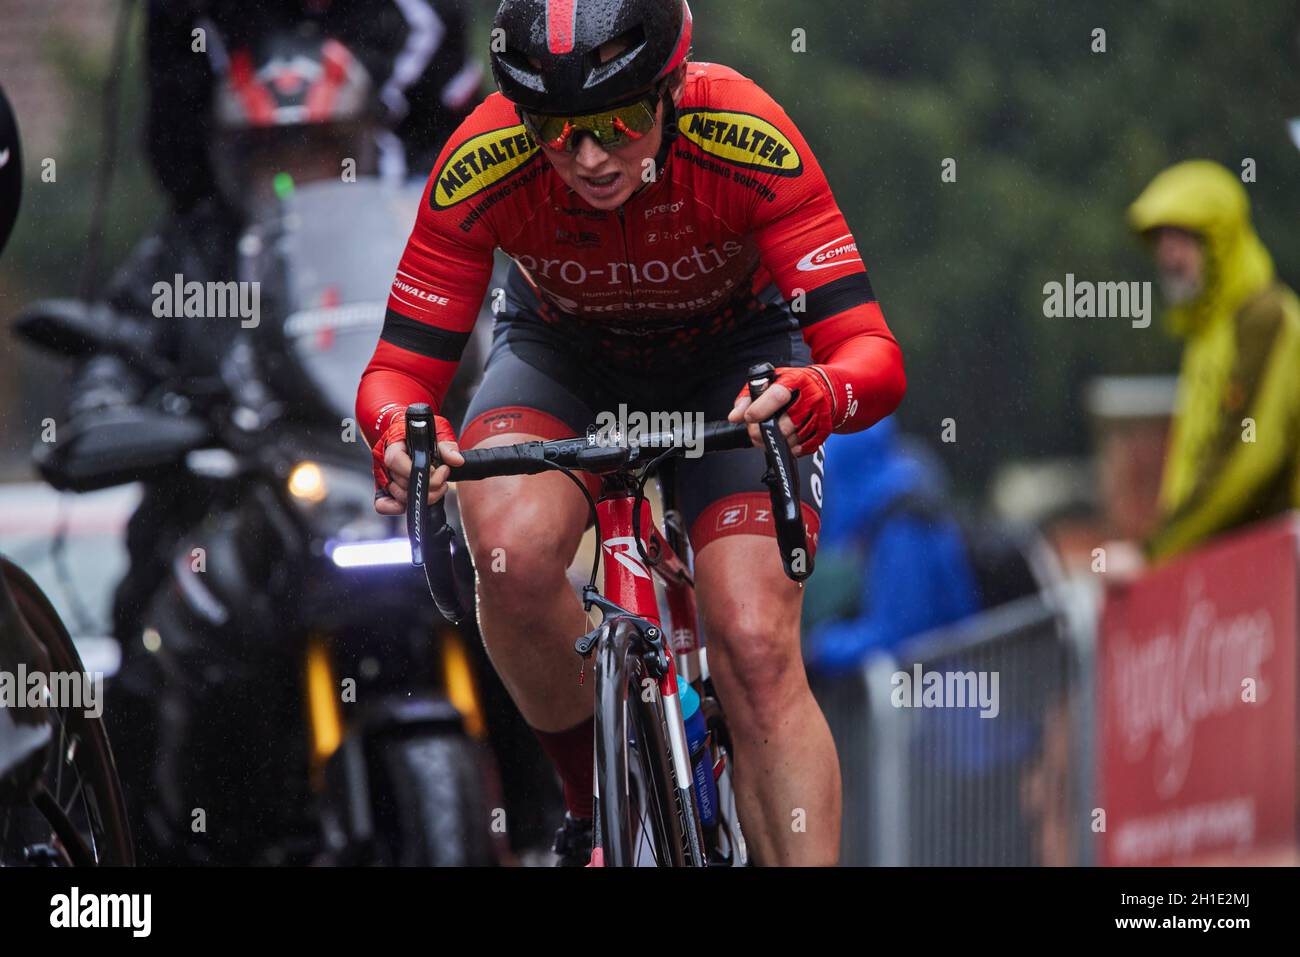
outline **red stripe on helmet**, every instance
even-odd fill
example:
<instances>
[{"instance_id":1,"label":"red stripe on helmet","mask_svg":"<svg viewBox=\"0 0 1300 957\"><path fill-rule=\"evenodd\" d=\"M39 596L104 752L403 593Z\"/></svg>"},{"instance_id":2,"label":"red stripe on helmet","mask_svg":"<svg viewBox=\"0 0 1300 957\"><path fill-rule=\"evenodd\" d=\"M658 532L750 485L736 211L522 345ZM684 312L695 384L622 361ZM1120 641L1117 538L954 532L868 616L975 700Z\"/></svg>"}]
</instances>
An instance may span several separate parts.
<instances>
[{"instance_id":1,"label":"red stripe on helmet","mask_svg":"<svg viewBox=\"0 0 1300 957\"><path fill-rule=\"evenodd\" d=\"M308 92L306 102L309 122L322 122L328 120L339 92L345 83L352 57L347 48L334 39L329 39L323 46L322 53L323 71L321 76Z\"/></svg>"},{"instance_id":2,"label":"red stripe on helmet","mask_svg":"<svg viewBox=\"0 0 1300 957\"><path fill-rule=\"evenodd\" d=\"M548 49L553 54L564 54L573 51L576 19L576 0L548 0L547 9Z\"/></svg>"},{"instance_id":3,"label":"red stripe on helmet","mask_svg":"<svg viewBox=\"0 0 1300 957\"><path fill-rule=\"evenodd\" d=\"M251 56L247 49L240 49L232 56L230 71L232 87L244 106L251 126L269 126L274 120L274 102L269 92L258 82L253 70Z\"/></svg>"},{"instance_id":4,"label":"red stripe on helmet","mask_svg":"<svg viewBox=\"0 0 1300 957\"><path fill-rule=\"evenodd\" d=\"M663 77L681 65L686 59L691 46L693 25L693 18L687 0L682 0L683 14L683 23L677 46L668 62L656 79Z\"/></svg>"}]
</instances>

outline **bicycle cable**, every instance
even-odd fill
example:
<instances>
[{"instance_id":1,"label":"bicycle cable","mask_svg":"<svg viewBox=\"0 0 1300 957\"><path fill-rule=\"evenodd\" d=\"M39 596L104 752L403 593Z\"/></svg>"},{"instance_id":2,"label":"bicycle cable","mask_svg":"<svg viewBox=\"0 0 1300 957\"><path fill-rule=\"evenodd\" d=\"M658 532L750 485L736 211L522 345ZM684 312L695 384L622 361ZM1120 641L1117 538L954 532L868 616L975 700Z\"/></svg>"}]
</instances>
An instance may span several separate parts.
<instances>
[{"instance_id":1,"label":"bicycle cable","mask_svg":"<svg viewBox=\"0 0 1300 957\"><path fill-rule=\"evenodd\" d=\"M591 574L589 580L589 587L594 591L600 567L603 539L601 533L599 515L595 500L584 482L577 477L571 469L549 461L542 462L547 468L560 472L570 479L581 491L587 501L596 535L596 545Z\"/></svg>"},{"instance_id":2,"label":"bicycle cable","mask_svg":"<svg viewBox=\"0 0 1300 957\"><path fill-rule=\"evenodd\" d=\"M588 587L595 589L601 563L603 542L597 505L587 486L570 468L545 460L545 467L563 474L578 487L586 500L596 536L596 544ZM677 447L669 447L645 465L638 477L633 504L633 524L634 538L639 555L648 567L656 564L649 559L642 541L641 530L641 507L645 500L645 487L655 468L663 461L677 452Z\"/></svg>"},{"instance_id":3,"label":"bicycle cable","mask_svg":"<svg viewBox=\"0 0 1300 957\"><path fill-rule=\"evenodd\" d=\"M655 565L657 561L651 561L642 542L641 527L641 514L642 506L645 501L645 487L654 470L659 464L677 451L676 446L668 448L645 465L638 479L633 505L633 523L634 539L639 556L648 567Z\"/></svg>"}]
</instances>

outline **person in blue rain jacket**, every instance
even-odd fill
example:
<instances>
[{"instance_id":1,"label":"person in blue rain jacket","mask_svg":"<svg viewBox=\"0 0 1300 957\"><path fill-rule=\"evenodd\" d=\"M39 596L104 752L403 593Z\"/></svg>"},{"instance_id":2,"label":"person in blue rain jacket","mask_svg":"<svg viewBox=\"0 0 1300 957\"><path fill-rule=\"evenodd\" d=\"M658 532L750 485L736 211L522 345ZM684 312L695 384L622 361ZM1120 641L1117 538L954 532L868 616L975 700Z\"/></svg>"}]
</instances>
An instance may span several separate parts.
<instances>
[{"instance_id":1,"label":"person in blue rain jacket","mask_svg":"<svg viewBox=\"0 0 1300 957\"><path fill-rule=\"evenodd\" d=\"M909 637L959 620L979 611L983 604L962 525L944 501L946 479L938 463L900 438L894 419L888 417L870 429L854 434L833 436L827 444L827 475L853 493L836 496L824 507L818 549L818 572L809 582L810 613L805 619L805 655L811 669L825 675L841 674L858 666L873 650L890 650Z\"/></svg>"}]
</instances>

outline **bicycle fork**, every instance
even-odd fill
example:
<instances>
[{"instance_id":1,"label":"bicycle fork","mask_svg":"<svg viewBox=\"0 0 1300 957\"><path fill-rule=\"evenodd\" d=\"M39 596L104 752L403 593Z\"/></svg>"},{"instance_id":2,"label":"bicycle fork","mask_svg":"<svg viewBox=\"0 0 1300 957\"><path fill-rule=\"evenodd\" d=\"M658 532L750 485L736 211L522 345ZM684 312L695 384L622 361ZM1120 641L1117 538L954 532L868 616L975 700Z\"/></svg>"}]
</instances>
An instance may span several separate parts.
<instances>
[{"instance_id":1,"label":"bicycle fork","mask_svg":"<svg viewBox=\"0 0 1300 957\"><path fill-rule=\"evenodd\" d=\"M585 609L599 608L603 616L601 624L576 642L575 649L585 660L594 654L604 658L596 672L603 675L622 674L619 664L630 654L640 658L648 677L656 682L661 704L662 742L640 742L641 748L655 760L665 759L660 770L661 779L670 782L674 792L676 828L668 821L674 842L680 845L681 862L687 866L706 866L707 858L695 792L689 747L678 694L676 666L662 628L658 623L635 615L604 597L588 586L583 595ZM604 866L606 839L601 822L602 785L614 789L620 785L618 768L602 767L604 756L611 752L598 741L594 782L595 818L593 865ZM598 709L600 693L620 693L618 689L598 688ZM620 800L607 790L604 800ZM636 691L644 697L645 688ZM605 728L604 733L613 733L613 729Z\"/></svg>"}]
</instances>

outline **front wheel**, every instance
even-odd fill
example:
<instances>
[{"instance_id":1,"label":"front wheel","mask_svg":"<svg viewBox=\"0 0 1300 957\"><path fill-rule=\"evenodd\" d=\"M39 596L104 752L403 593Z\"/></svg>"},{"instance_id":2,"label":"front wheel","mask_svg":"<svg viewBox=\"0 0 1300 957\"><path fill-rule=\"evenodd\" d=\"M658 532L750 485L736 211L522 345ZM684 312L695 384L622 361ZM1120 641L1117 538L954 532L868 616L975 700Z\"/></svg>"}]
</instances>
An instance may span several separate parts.
<instances>
[{"instance_id":1,"label":"front wheel","mask_svg":"<svg viewBox=\"0 0 1300 957\"><path fill-rule=\"evenodd\" d=\"M703 863L689 841L692 791L684 799L672 770L665 706L657 684L633 649L634 627L617 621L608 626L613 630L598 642L596 668L596 839L606 866L689 866Z\"/></svg>"}]
</instances>

